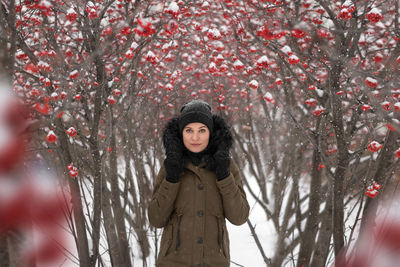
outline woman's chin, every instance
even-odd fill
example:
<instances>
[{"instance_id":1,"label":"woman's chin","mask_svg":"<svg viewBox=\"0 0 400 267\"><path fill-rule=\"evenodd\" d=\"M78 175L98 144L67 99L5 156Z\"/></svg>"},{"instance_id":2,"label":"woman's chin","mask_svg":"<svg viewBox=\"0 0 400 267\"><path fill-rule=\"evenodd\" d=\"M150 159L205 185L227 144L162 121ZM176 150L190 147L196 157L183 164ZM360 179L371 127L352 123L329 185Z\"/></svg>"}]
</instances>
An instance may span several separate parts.
<instances>
[{"instance_id":1,"label":"woman's chin","mask_svg":"<svg viewBox=\"0 0 400 267\"><path fill-rule=\"evenodd\" d=\"M202 147L190 147L189 150L190 152L195 153L199 153L203 151L205 149Z\"/></svg>"}]
</instances>

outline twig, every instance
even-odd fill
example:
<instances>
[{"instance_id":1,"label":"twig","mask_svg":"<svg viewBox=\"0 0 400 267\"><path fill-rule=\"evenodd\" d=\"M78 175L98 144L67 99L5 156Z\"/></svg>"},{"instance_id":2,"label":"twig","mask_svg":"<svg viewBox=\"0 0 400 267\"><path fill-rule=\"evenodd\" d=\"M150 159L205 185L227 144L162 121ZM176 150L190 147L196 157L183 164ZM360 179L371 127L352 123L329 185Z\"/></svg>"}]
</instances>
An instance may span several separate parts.
<instances>
[{"instance_id":1,"label":"twig","mask_svg":"<svg viewBox=\"0 0 400 267\"><path fill-rule=\"evenodd\" d=\"M257 234L256 235L255 229L250 220L249 218L247 221L247 223L249 227L253 237L261 254L263 258L265 263L266 263L266 266L270 266L271 264L271 259L266 256L263 248Z\"/></svg>"}]
</instances>

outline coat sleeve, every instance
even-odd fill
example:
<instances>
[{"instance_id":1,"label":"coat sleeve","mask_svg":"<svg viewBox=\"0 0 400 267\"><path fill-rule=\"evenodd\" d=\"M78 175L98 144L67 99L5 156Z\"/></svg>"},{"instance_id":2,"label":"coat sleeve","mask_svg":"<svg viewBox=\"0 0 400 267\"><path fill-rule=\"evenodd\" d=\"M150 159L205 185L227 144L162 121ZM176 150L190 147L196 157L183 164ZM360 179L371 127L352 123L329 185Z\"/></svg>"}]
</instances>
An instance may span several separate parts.
<instances>
[{"instance_id":1,"label":"coat sleeve","mask_svg":"<svg viewBox=\"0 0 400 267\"><path fill-rule=\"evenodd\" d=\"M165 179L166 173L164 166L162 166L155 180L153 192L151 200L148 209L148 216L150 224L157 228L161 228L167 225L170 216L174 208L174 203L179 190L180 182L174 183L169 182Z\"/></svg>"},{"instance_id":2,"label":"coat sleeve","mask_svg":"<svg viewBox=\"0 0 400 267\"><path fill-rule=\"evenodd\" d=\"M232 224L236 225L240 225L246 222L248 218L249 212L249 206L243 186L241 181L241 177L238 168L235 163L232 162L230 169L230 175L226 178L220 181L217 181L217 185L222 196L223 206L225 216Z\"/></svg>"}]
</instances>

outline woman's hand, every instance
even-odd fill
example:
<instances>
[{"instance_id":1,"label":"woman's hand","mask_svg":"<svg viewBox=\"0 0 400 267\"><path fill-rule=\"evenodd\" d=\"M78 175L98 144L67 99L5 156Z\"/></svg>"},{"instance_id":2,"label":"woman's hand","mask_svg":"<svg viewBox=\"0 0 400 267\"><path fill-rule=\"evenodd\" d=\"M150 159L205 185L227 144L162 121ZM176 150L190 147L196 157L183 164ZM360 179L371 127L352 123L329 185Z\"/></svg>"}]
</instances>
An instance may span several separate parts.
<instances>
[{"instance_id":1,"label":"woman's hand","mask_svg":"<svg viewBox=\"0 0 400 267\"><path fill-rule=\"evenodd\" d=\"M163 137L163 142L165 149L166 158L164 161L164 166L166 170L167 174L166 179L170 182L175 183L179 181L179 176L183 170L184 164L183 156L184 146L182 141L180 137L180 133L176 118L170 121L167 125Z\"/></svg>"},{"instance_id":2,"label":"woman's hand","mask_svg":"<svg viewBox=\"0 0 400 267\"><path fill-rule=\"evenodd\" d=\"M172 183L177 183L179 180L179 176L183 170L183 159L182 152L176 151L170 151L166 152L167 156L164 162L164 166L166 170L167 173L166 180Z\"/></svg>"},{"instance_id":3,"label":"woman's hand","mask_svg":"<svg viewBox=\"0 0 400 267\"><path fill-rule=\"evenodd\" d=\"M206 158L206 165L208 169L215 172L218 180L219 181L229 176L230 172L230 150L233 141L231 133L229 127L226 123L223 118L217 115L213 115L213 121L214 129L211 135L210 140L209 149L212 154Z\"/></svg>"},{"instance_id":4,"label":"woman's hand","mask_svg":"<svg viewBox=\"0 0 400 267\"><path fill-rule=\"evenodd\" d=\"M215 171L217 178L218 181L222 180L227 177L229 176L230 172L229 167L230 169L230 159L229 148L223 141L218 147L217 151L216 152L213 156L213 157L215 161Z\"/></svg>"}]
</instances>

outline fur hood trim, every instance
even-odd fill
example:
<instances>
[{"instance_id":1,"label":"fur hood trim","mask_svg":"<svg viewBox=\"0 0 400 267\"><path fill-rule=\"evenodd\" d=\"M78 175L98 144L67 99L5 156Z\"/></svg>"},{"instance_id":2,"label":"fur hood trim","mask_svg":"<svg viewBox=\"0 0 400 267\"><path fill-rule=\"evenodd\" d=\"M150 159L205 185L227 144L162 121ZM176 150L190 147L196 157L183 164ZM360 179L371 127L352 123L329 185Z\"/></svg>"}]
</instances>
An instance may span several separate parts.
<instances>
[{"instance_id":1,"label":"fur hood trim","mask_svg":"<svg viewBox=\"0 0 400 267\"><path fill-rule=\"evenodd\" d=\"M213 130L211 134L208 146L206 149L206 154L212 155L216 152L219 147L223 146L223 150L228 150L232 147L233 141L232 135L229 127L223 118L218 115L214 114L212 115L213 123ZM179 126L179 121L180 117L178 116L169 120L166 125L164 130L162 139L165 150L169 148L167 147L171 144L170 140L177 137L181 140L182 144L182 149L185 149L183 145L182 137L182 133L180 133Z\"/></svg>"}]
</instances>

